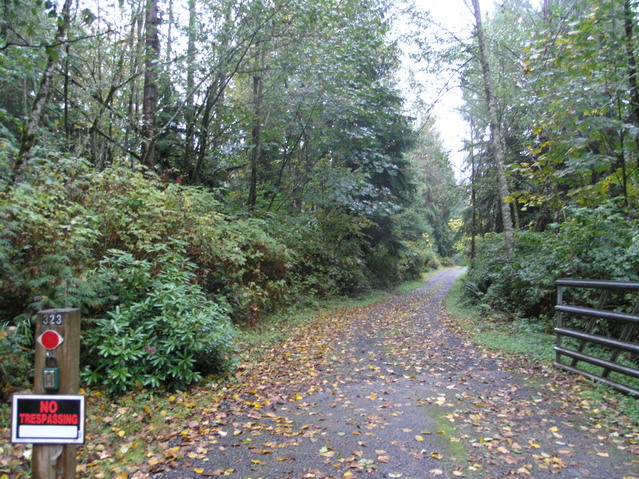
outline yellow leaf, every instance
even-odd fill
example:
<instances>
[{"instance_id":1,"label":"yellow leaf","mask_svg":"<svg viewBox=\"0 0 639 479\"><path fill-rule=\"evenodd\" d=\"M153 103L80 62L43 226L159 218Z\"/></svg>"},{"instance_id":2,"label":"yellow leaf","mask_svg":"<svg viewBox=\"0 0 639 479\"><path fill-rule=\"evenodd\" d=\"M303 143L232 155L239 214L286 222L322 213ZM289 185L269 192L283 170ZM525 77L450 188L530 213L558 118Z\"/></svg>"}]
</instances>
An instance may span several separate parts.
<instances>
[{"instance_id":1,"label":"yellow leaf","mask_svg":"<svg viewBox=\"0 0 639 479\"><path fill-rule=\"evenodd\" d=\"M347 472L343 475L343 478L349 478L353 477L353 473L349 471Z\"/></svg>"},{"instance_id":2,"label":"yellow leaf","mask_svg":"<svg viewBox=\"0 0 639 479\"><path fill-rule=\"evenodd\" d=\"M440 453L436 452L434 452L430 454L432 458L440 460L444 458L443 457Z\"/></svg>"},{"instance_id":3,"label":"yellow leaf","mask_svg":"<svg viewBox=\"0 0 639 479\"><path fill-rule=\"evenodd\" d=\"M415 440L419 442L423 442L424 440L423 436L419 435L416 435L415 438Z\"/></svg>"},{"instance_id":4,"label":"yellow leaf","mask_svg":"<svg viewBox=\"0 0 639 479\"><path fill-rule=\"evenodd\" d=\"M194 472L198 474L202 474L204 471L204 469L200 468L194 468L193 471Z\"/></svg>"},{"instance_id":5,"label":"yellow leaf","mask_svg":"<svg viewBox=\"0 0 639 479\"><path fill-rule=\"evenodd\" d=\"M126 433L125 432L124 430L119 430L121 431L118 431L117 435L120 437L124 437Z\"/></svg>"}]
</instances>

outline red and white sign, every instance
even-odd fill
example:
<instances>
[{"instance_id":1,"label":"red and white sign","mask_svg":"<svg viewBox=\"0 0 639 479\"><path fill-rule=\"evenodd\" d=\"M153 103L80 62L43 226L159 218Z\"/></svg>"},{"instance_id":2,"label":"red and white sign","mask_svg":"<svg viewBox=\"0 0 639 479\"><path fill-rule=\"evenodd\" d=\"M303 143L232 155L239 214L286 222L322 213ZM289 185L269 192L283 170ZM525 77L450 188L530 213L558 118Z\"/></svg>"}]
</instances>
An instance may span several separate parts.
<instances>
[{"instance_id":1,"label":"red and white sign","mask_svg":"<svg viewBox=\"0 0 639 479\"><path fill-rule=\"evenodd\" d=\"M13 394L12 400L11 443L52 444L82 444L84 440L85 418L85 403L84 396L72 395L23 395Z\"/></svg>"},{"instance_id":2,"label":"red and white sign","mask_svg":"<svg viewBox=\"0 0 639 479\"><path fill-rule=\"evenodd\" d=\"M45 349L49 350L53 350L60 346L64 340L64 339L57 331L53 330L47 330L41 334L37 340Z\"/></svg>"}]
</instances>

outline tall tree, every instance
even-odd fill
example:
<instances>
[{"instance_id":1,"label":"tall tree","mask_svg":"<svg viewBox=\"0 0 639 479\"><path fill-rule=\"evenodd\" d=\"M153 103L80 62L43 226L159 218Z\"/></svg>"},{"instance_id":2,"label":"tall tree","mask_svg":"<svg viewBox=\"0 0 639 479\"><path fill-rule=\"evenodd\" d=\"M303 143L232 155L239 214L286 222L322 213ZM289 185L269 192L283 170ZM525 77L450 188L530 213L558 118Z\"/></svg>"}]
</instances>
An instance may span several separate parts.
<instances>
[{"instance_id":1,"label":"tall tree","mask_svg":"<svg viewBox=\"0 0 639 479\"><path fill-rule=\"evenodd\" d=\"M142 162L151 168L155 166L156 121L158 98L158 76L160 52L158 4L158 0L147 0L145 20L145 62L142 133L143 138L142 147Z\"/></svg>"},{"instance_id":2,"label":"tall tree","mask_svg":"<svg viewBox=\"0 0 639 479\"><path fill-rule=\"evenodd\" d=\"M64 47L70 22L71 0L65 0L52 46L47 49L46 64L26 123L23 127L19 150L14 167L14 179L19 180L27 163L30 151L36 143L38 133L53 86L54 76L57 65L58 66L61 53L65 51Z\"/></svg>"},{"instance_id":3,"label":"tall tree","mask_svg":"<svg viewBox=\"0 0 639 479\"><path fill-rule=\"evenodd\" d=\"M479 0L472 0L475 20L475 31L483 80L484 91L488 114L490 130L492 150L495 160L501 208L502 219L505 242L508 249L512 250L514 246L514 240L512 218L509 204L507 200L509 196L509 189L506 174L506 157L501 125L493 92L493 83L484 34L482 17Z\"/></svg>"}]
</instances>

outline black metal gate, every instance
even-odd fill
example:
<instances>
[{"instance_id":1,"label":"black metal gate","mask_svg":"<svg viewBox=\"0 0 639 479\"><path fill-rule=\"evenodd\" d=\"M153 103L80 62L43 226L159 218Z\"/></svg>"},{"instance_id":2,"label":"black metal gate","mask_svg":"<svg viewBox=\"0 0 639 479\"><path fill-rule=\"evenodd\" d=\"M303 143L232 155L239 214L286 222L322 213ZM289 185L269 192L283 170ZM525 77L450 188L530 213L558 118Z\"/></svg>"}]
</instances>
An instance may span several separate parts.
<instances>
[{"instance_id":1,"label":"black metal gate","mask_svg":"<svg viewBox=\"0 0 639 479\"><path fill-rule=\"evenodd\" d=\"M639 299L635 297L639 289L639 282L626 282L563 279L555 281L558 287L556 308L557 313L556 342L556 366L606 384L624 392L639 396L639 383L629 378L639 379L639 370L636 366L639 361L639 345L636 341L635 326L639 324ZM572 294L568 305L566 295L569 288L577 289L578 295ZM577 305L578 301L587 305ZM595 300L597 291L600 295Z\"/></svg>"}]
</instances>

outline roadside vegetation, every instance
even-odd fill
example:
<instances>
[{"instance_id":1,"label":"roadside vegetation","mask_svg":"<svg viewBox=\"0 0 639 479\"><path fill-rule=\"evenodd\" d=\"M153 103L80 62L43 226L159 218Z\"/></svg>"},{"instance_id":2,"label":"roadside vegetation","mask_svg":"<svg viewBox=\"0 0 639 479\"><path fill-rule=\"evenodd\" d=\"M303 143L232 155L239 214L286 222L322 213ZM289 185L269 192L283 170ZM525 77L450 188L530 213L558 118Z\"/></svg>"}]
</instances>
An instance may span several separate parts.
<instances>
[{"instance_id":1,"label":"roadside vegetation","mask_svg":"<svg viewBox=\"0 0 639 479\"><path fill-rule=\"evenodd\" d=\"M521 371L533 370L540 374L571 374L559 372L553 365L555 358L554 347L556 338L552 331L554 318L541 319L520 317L515 319L510 315L477 303L473 301L473 294L469 294L467 279L462 277L452 288L445 301L446 309L462 332L478 345L499 353L517 362ZM617 391L607 386L582 378L578 387L578 394L583 395L584 406L583 412L587 415L589 411L596 417L601 417L609 423L615 423L620 413L627 416L632 423L639 425L639 405L636 398Z\"/></svg>"}]
</instances>

